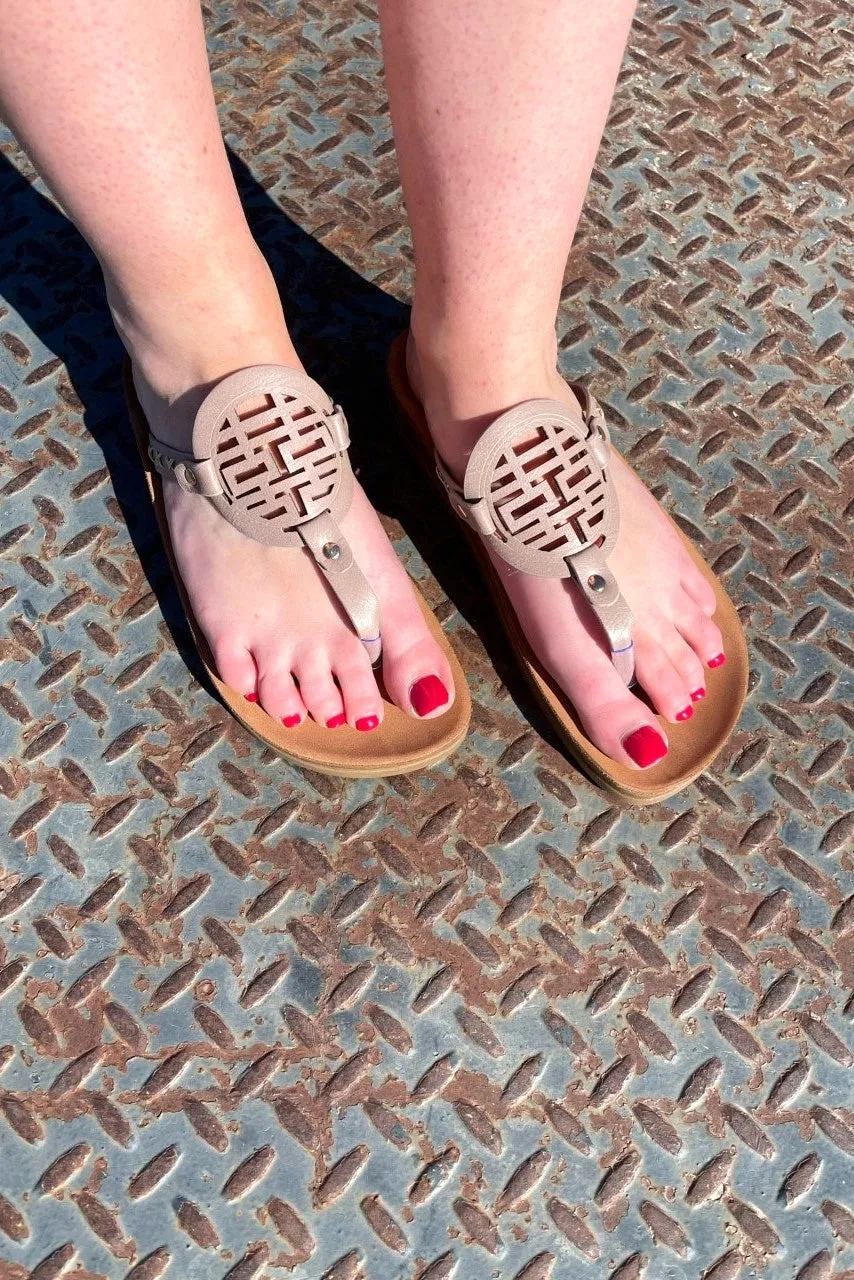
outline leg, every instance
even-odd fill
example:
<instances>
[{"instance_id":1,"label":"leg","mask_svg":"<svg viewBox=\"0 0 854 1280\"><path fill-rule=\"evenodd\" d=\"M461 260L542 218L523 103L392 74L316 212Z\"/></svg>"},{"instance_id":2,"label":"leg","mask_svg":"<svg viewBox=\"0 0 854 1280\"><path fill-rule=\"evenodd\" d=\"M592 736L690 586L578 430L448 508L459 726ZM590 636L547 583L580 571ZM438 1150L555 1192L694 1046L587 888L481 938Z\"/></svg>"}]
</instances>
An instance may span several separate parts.
<instances>
[{"instance_id":1,"label":"leg","mask_svg":"<svg viewBox=\"0 0 854 1280\"><path fill-rule=\"evenodd\" d=\"M478 435L499 412L520 401L541 396L571 400L573 396L556 371L555 317L566 262L610 102L635 0L600 6L581 0L492 0L460 0L452 6L440 0L380 0L393 121L416 256L416 288L408 362L411 380L422 398L439 452L459 479ZM688 719L694 701L703 696L703 665L721 653L721 636L711 620L713 595L670 531L651 495L615 457L613 471L621 506L621 535L609 562L636 617L637 677L662 715L671 720ZM601 647L583 601L561 581L524 576L496 560L515 608L537 653L575 705L593 742L621 763L652 764L631 734L656 723L648 708L622 685ZM667 749L659 737L658 759Z\"/></svg>"},{"instance_id":2,"label":"leg","mask_svg":"<svg viewBox=\"0 0 854 1280\"><path fill-rule=\"evenodd\" d=\"M236 369L263 362L301 366L288 334L275 284L245 222L219 130L197 0L152 5L143 0L0 1L0 108L102 264L113 318L133 361L140 398L157 436L185 448L195 408L210 385ZM165 489L173 542L195 612L209 639L223 680L287 724L297 724L308 712L320 721L371 728L382 713L381 699L364 648L336 612L306 553L259 546L236 532L209 505L168 482ZM452 681L443 657L429 636L405 575L360 488L343 528L381 603L388 693L407 711L414 712L409 690L424 676L438 676L452 697Z\"/></svg>"}]
</instances>

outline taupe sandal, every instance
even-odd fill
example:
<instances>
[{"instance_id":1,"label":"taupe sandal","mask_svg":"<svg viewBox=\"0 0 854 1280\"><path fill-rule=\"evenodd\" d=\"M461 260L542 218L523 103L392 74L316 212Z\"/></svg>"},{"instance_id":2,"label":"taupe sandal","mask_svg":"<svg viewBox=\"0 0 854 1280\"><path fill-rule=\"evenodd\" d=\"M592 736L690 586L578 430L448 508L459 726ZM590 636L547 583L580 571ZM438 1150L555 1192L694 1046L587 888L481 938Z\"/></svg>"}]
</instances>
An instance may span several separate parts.
<instances>
[{"instance_id":1,"label":"taupe sandal","mask_svg":"<svg viewBox=\"0 0 854 1280\"><path fill-rule=\"evenodd\" d=\"M522 629L484 544L520 571L544 577L572 578L600 623L616 669L628 685L634 680L633 618L606 561L619 529L618 503L608 466L611 447L602 409L581 384L571 384L579 404L578 413L558 400L528 400L499 416L483 434L471 454L462 485L457 484L435 452L423 409L409 382L406 369L406 333L392 345L387 368L395 406L421 461L437 476L464 528L499 611L515 657L569 752L593 780L615 798L639 804L657 802L681 790L710 764L730 735L738 719L747 691L748 654L739 618L722 585L675 523L673 527L694 561L715 590L717 607L714 619L724 637L726 664L708 672L707 693L692 719L681 725L666 724L669 753L651 769L635 770L611 760L588 739L564 693L538 660ZM514 448L514 441L534 441Z\"/></svg>"},{"instance_id":2,"label":"taupe sandal","mask_svg":"<svg viewBox=\"0 0 854 1280\"><path fill-rule=\"evenodd\" d=\"M455 686L455 702L441 717L421 720L407 715L385 697L382 724L366 734L345 725L331 730L309 719L289 730L219 678L209 646L195 618L176 563L163 501L162 476L208 501L239 531L262 544L303 550L311 556L375 664L382 653L378 602L338 525L351 504L354 480L347 453L349 439L345 415L310 377L284 366L266 365L241 370L223 379L208 394L195 417L191 453L174 450L153 437L135 391L130 364L123 369L124 389L160 531L192 633L210 680L229 711L267 746L292 762L318 772L345 777L385 777L430 767L447 757L467 735L471 706L465 677L432 611L414 586L430 630L450 664Z\"/></svg>"}]
</instances>

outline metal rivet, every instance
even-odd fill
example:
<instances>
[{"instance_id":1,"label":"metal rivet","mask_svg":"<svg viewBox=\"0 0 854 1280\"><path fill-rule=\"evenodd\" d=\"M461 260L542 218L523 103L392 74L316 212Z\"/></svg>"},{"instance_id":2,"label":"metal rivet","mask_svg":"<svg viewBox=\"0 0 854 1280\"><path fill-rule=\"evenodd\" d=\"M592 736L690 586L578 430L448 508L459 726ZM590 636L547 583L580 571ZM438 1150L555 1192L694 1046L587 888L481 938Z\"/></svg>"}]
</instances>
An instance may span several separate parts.
<instances>
[{"instance_id":1,"label":"metal rivet","mask_svg":"<svg viewBox=\"0 0 854 1280\"><path fill-rule=\"evenodd\" d=\"M338 559L341 553L341 549L339 545L334 543L328 543L323 546L322 551L324 557L330 560L334 560Z\"/></svg>"},{"instance_id":2,"label":"metal rivet","mask_svg":"<svg viewBox=\"0 0 854 1280\"><path fill-rule=\"evenodd\" d=\"M596 574L591 574L588 579L588 585L592 591L597 592L597 593L605 590L607 584L605 579L602 575Z\"/></svg>"}]
</instances>

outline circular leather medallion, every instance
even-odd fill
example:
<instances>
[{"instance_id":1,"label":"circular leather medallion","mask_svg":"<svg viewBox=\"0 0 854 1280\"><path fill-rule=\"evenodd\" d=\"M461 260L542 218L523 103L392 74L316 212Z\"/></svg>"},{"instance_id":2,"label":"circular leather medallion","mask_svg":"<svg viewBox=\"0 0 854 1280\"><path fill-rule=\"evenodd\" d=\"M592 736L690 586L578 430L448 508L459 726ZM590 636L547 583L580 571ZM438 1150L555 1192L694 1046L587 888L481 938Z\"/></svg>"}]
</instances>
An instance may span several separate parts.
<instances>
[{"instance_id":1,"label":"circular leather medallion","mask_svg":"<svg viewBox=\"0 0 854 1280\"><path fill-rule=\"evenodd\" d=\"M517 568L539 576L565 576L567 558L610 537L616 506L598 437L590 435L584 421L552 401L530 401L507 413L499 423L500 431L488 431L473 449L465 479L466 498L482 498L495 528L501 555Z\"/></svg>"},{"instance_id":2,"label":"circular leather medallion","mask_svg":"<svg viewBox=\"0 0 854 1280\"><path fill-rule=\"evenodd\" d=\"M224 516L243 533L265 544L299 545L298 527L329 511L337 518L346 511L352 496L352 474L345 450L335 434L330 416L334 407L318 386L295 370L247 369L245 380L236 375L223 383L223 395L216 397L217 388L205 403L194 428L193 446L196 456L211 457L224 491L212 500Z\"/></svg>"}]
</instances>

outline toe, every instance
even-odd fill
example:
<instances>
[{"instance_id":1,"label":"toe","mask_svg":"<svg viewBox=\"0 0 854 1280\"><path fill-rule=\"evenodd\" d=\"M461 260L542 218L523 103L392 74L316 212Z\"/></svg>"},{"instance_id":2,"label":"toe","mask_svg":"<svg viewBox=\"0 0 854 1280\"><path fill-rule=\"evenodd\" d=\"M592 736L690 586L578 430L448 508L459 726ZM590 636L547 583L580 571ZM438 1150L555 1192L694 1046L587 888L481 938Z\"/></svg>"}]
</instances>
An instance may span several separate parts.
<instances>
[{"instance_id":1,"label":"toe","mask_svg":"<svg viewBox=\"0 0 854 1280\"><path fill-rule=\"evenodd\" d=\"M718 627L701 608L695 607L686 609L677 621L678 630L685 641L697 657L703 668L713 668L722 664L722 657L724 650L723 637Z\"/></svg>"},{"instance_id":2,"label":"toe","mask_svg":"<svg viewBox=\"0 0 854 1280\"><path fill-rule=\"evenodd\" d=\"M298 656L294 663L294 673L302 700L310 715L318 724L331 728L338 728L346 722L341 692L334 680L330 661L323 651Z\"/></svg>"},{"instance_id":3,"label":"toe","mask_svg":"<svg viewBox=\"0 0 854 1280\"><path fill-rule=\"evenodd\" d=\"M569 697L591 741L609 757L629 767L644 768L650 767L666 756L668 748L666 736L651 710L631 692L617 673L611 661L597 645L581 642L574 653L571 648L553 657L549 666Z\"/></svg>"},{"instance_id":4,"label":"toe","mask_svg":"<svg viewBox=\"0 0 854 1280\"><path fill-rule=\"evenodd\" d=\"M432 635L417 597L400 563L395 559L386 565L383 574L377 577L374 583L380 603L384 639L383 662L383 680L390 699L403 711L418 718L431 718L442 714L454 701L454 683L450 668L442 649Z\"/></svg>"},{"instance_id":5,"label":"toe","mask_svg":"<svg viewBox=\"0 0 854 1280\"><path fill-rule=\"evenodd\" d=\"M425 632L420 638L403 648L396 646L388 648L384 656L383 673L385 685L391 699L405 712L419 718L433 718L444 713L454 700L454 686L449 666L441 650L429 634Z\"/></svg>"},{"instance_id":6,"label":"toe","mask_svg":"<svg viewBox=\"0 0 854 1280\"><path fill-rule=\"evenodd\" d=\"M265 663L263 659L259 663L259 700L265 711L273 718L280 721L287 728L294 728L306 718L307 711L289 665L279 662Z\"/></svg>"},{"instance_id":7,"label":"toe","mask_svg":"<svg viewBox=\"0 0 854 1280\"><path fill-rule=\"evenodd\" d=\"M681 576L681 585L685 591L703 613L710 619L715 612L717 604L715 593L711 584L692 562L687 565Z\"/></svg>"},{"instance_id":8,"label":"toe","mask_svg":"<svg viewBox=\"0 0 854 1280\"><path fill-rule=\"evenodd\" d=\"M691 702L700 701L705 694L706 680L705 666L693 648L684 638L679 631L674 628L665 646L667 655L680 677L684 689L688 690Z\"/></svg>"},{"instance_id":9,"label":"toe","mask_svg":"<svg viewBox=\"0 0 854 1280\"><path fill-rule=\"evenodd\" d=\"M236 639L229 637L212 642L211 646L217 671L222 681L236 692L242 693L248 702L258 702L258 674L253 656L249 648Z\"/></svg>"},{"instance_id":10,"label":"toe","mask_svg":"<svg viewBox=\"0 0 854 1280\"><path fill-rule=\"evenodd\" d=\"M370 662L360 644L358 651L353 650L333 661L334 674L340 688L346 720L353 728L366 732L377 728L383 717L382 700Z\"/></svg>"},{"instance_id":11,"label":"toe","mask_svg":"<svg viewBox=\"0 0 854 1280\"><path fill-rule=\"evenodd\" d=\"M636 677L660 714L669 721L676 723L689 719L693 713L691 693L699 688L698 682L691 684L684 678L671 659L660 636L643 632L635 634Z\"/></svg>"}]
</instances>

